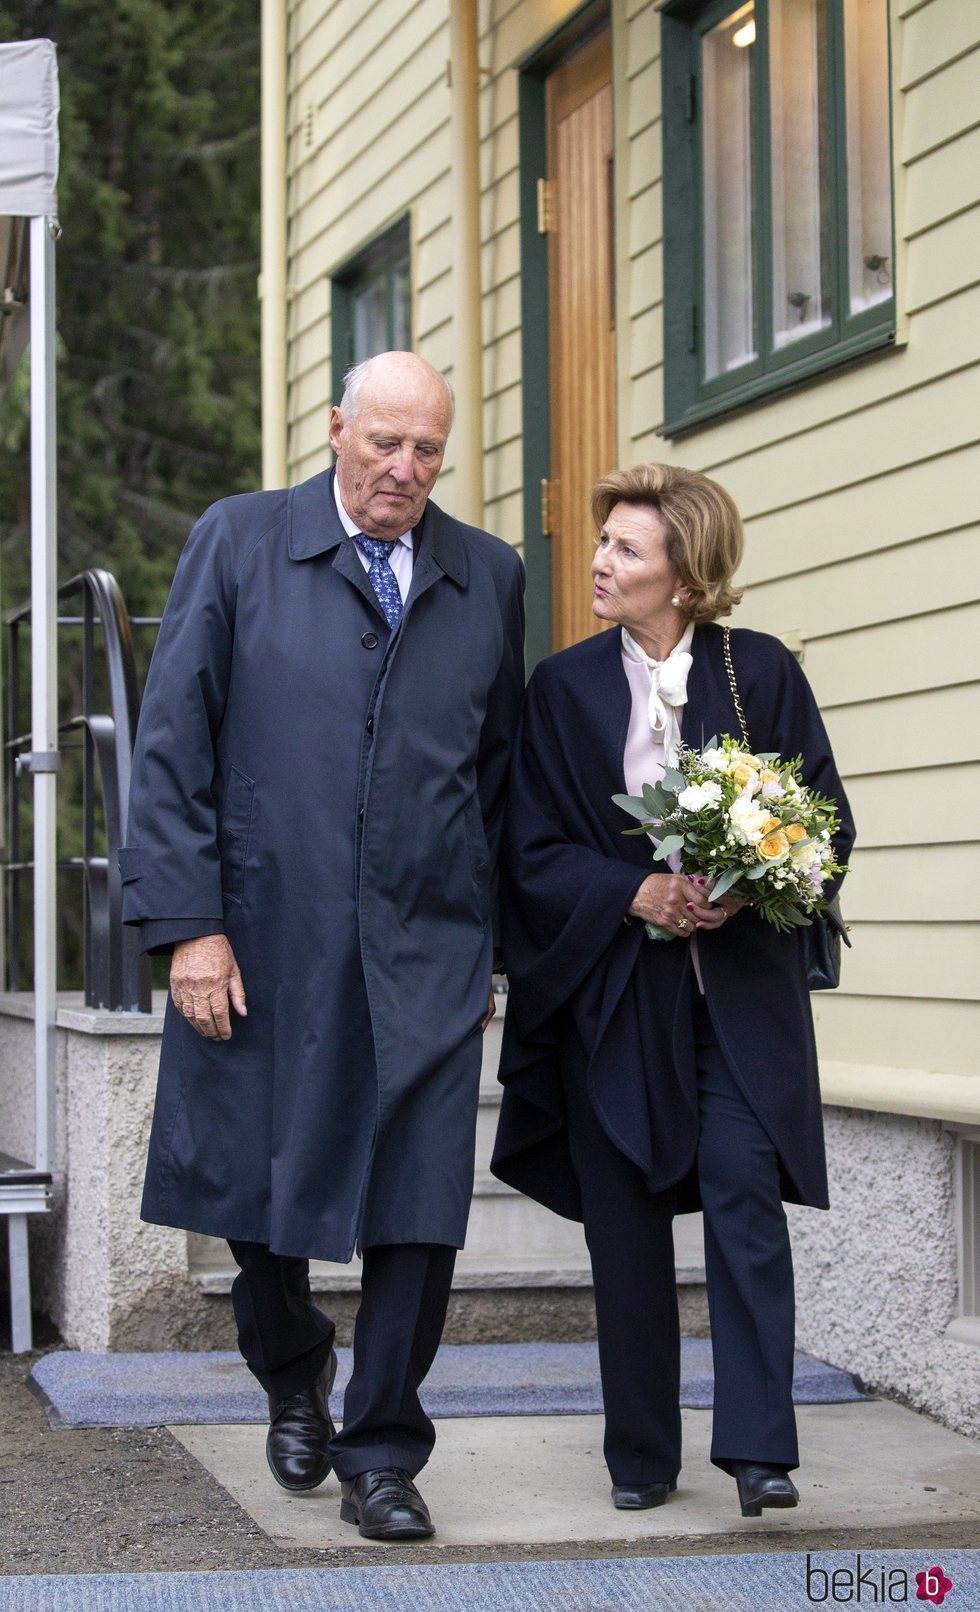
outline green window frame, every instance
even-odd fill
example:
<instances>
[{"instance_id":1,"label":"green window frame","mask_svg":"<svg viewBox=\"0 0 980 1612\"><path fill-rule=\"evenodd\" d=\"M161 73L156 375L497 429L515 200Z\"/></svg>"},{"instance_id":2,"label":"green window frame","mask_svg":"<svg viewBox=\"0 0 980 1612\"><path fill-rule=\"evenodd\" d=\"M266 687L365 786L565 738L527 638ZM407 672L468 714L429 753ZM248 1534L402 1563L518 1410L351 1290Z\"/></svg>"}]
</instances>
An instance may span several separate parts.
<instances>
[{"instance_id":1,"label":"green window frame","mask_svg":"<svg viewBox=\"0 0 980 1612\"><path fill-rule=\"evenodd\" d=\"M670 437L891 344L895 335L894 242L887 0L665 0L662 10L665 418L662 435Z\"/></svg>"},{"instance_id":2,"label":"green window frame","mask_svg":"<svg viewBox=\"0 0 980 1612\"><path fill-rule=\"evenodd\" d=\"M333 397L338 403L343 390L343 377L351 366L382 351L412 349L412 310L410 218L407 214L344 263L331 275L331 332Z\"/></svg>"}]
</instances>

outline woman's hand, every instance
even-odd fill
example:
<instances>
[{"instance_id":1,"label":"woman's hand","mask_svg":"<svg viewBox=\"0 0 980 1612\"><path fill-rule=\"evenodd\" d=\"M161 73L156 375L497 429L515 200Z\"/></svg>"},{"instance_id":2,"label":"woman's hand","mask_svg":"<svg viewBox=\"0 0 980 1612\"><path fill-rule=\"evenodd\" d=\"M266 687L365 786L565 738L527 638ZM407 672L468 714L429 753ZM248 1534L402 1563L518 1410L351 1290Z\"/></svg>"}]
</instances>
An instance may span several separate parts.
<instances>
[{"instance_id":1,"label":"woman's hand","mask_svg":"<svg viewBox=\"0 0 980 1612\"><path fill-rule=\"evenodd\" d=\"M718 904L714 907L708 902L708 891L681 874L655 874L647 877L637 892L628 915L660 926L680 938L690 938L696 927L716 927L725 916L718 917Z\"/></svg>"},{"instance_id":2,"label":"woman's hand","mask_svg":"<svg viewBox=\"0 0 980 1612\"><path fill-rule=\"evenodd\" d=\"M716 902L709 901L712 882L675 874L650 875L639 888L628 915L667 929L680 938L689 938L698 929L707 931L719 928L744 905L743 898L729 891Z\"/></svg>"}]
</instances>

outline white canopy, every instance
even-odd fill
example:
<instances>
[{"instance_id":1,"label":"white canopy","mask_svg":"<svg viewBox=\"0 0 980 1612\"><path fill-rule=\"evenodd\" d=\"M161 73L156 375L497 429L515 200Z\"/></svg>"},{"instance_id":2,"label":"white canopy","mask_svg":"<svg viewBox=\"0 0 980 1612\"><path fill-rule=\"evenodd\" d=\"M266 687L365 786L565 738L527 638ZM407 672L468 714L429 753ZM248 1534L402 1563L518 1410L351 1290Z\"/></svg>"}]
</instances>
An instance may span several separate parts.
<instances>
[{"instance_id":1,"label":"white canopy","mask_svg":"<svg viewBox=\"0 0 980 1612\"><path fill-rule=\"evenodd\" d=\"M58 758L56 632L56 517L54 319L54 244L56 233L59 98L56 53L51 40L0 44L0 383L9 375L29 337L31 352L31 548L32 750L21 758L34 776L34 871L35 1165L41 1171L49 1169L54 1081L55 1023L55 789Z\"/></svg>"},{"instance_id":2,"label":"white canopy","mask_svg":"<svg viewBox=\"0 0 980 1612\"><path fill-rule=\"evenodd\" d=\"M58 167L58 129L59 95L55 47L49 39L0 44L0 214L25 217L55 214Z\"/></svg>"},{"instance_id":3,"label":"white canopy","mask_svg":"<svg viewBox=\"0 0 980 1612\"><path fill-rule=\"evenodd\" d=\"M28 257L24 219L36 216L54 216L57 205L59 91L55 47L49 39L0 44L0 391L13 375L28 339Z\"/></svg>"}]
</instances>

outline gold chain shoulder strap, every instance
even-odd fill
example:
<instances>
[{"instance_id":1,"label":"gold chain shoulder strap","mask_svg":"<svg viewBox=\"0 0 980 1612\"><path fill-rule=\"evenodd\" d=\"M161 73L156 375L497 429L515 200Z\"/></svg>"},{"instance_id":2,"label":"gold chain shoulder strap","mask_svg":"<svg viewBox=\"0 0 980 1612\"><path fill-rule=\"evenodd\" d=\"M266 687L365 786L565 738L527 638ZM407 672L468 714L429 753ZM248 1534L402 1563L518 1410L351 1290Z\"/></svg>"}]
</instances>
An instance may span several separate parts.
<instances>
[{"instance_id":1,"label":"gold chain shoulder strap","mask_svg":"<svg viewBox=\"0 0 980 1612\"><path fill-rule=\"evenodd\" d=\"M747 750L752 750L747 725L736 682L730 648L730 628L726 625L723 629L724 643L724 657L726 669L736 711L740 724L742 741Z\"/></svg>"}]
</instances>

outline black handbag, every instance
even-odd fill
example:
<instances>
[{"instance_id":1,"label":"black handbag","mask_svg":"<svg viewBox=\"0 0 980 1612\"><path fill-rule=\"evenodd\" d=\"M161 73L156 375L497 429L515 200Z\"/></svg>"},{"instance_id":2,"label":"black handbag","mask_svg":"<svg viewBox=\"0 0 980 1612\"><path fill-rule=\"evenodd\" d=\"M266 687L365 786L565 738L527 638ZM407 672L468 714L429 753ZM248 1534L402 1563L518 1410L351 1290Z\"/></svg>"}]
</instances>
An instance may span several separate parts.
<instances>
[{"instance_id":1,"label":"black handbag","mask_svg":"<svg viewBox=\"0 0 980 1612\"><path fill-rule=\"evenodd\" d=\"M807 983L809 991L833 989L839 987L841 964L841 943L851 947L847 926L842 916L839 897L836 893L829 901L824 912L812 917L808 926L799 928ZM742 742L748 751L752 749L744 713L738 692L730 653L730 628L725 626L724 631L724 654L727 674L740 725Z\"/></svg>"}]
</instances>

